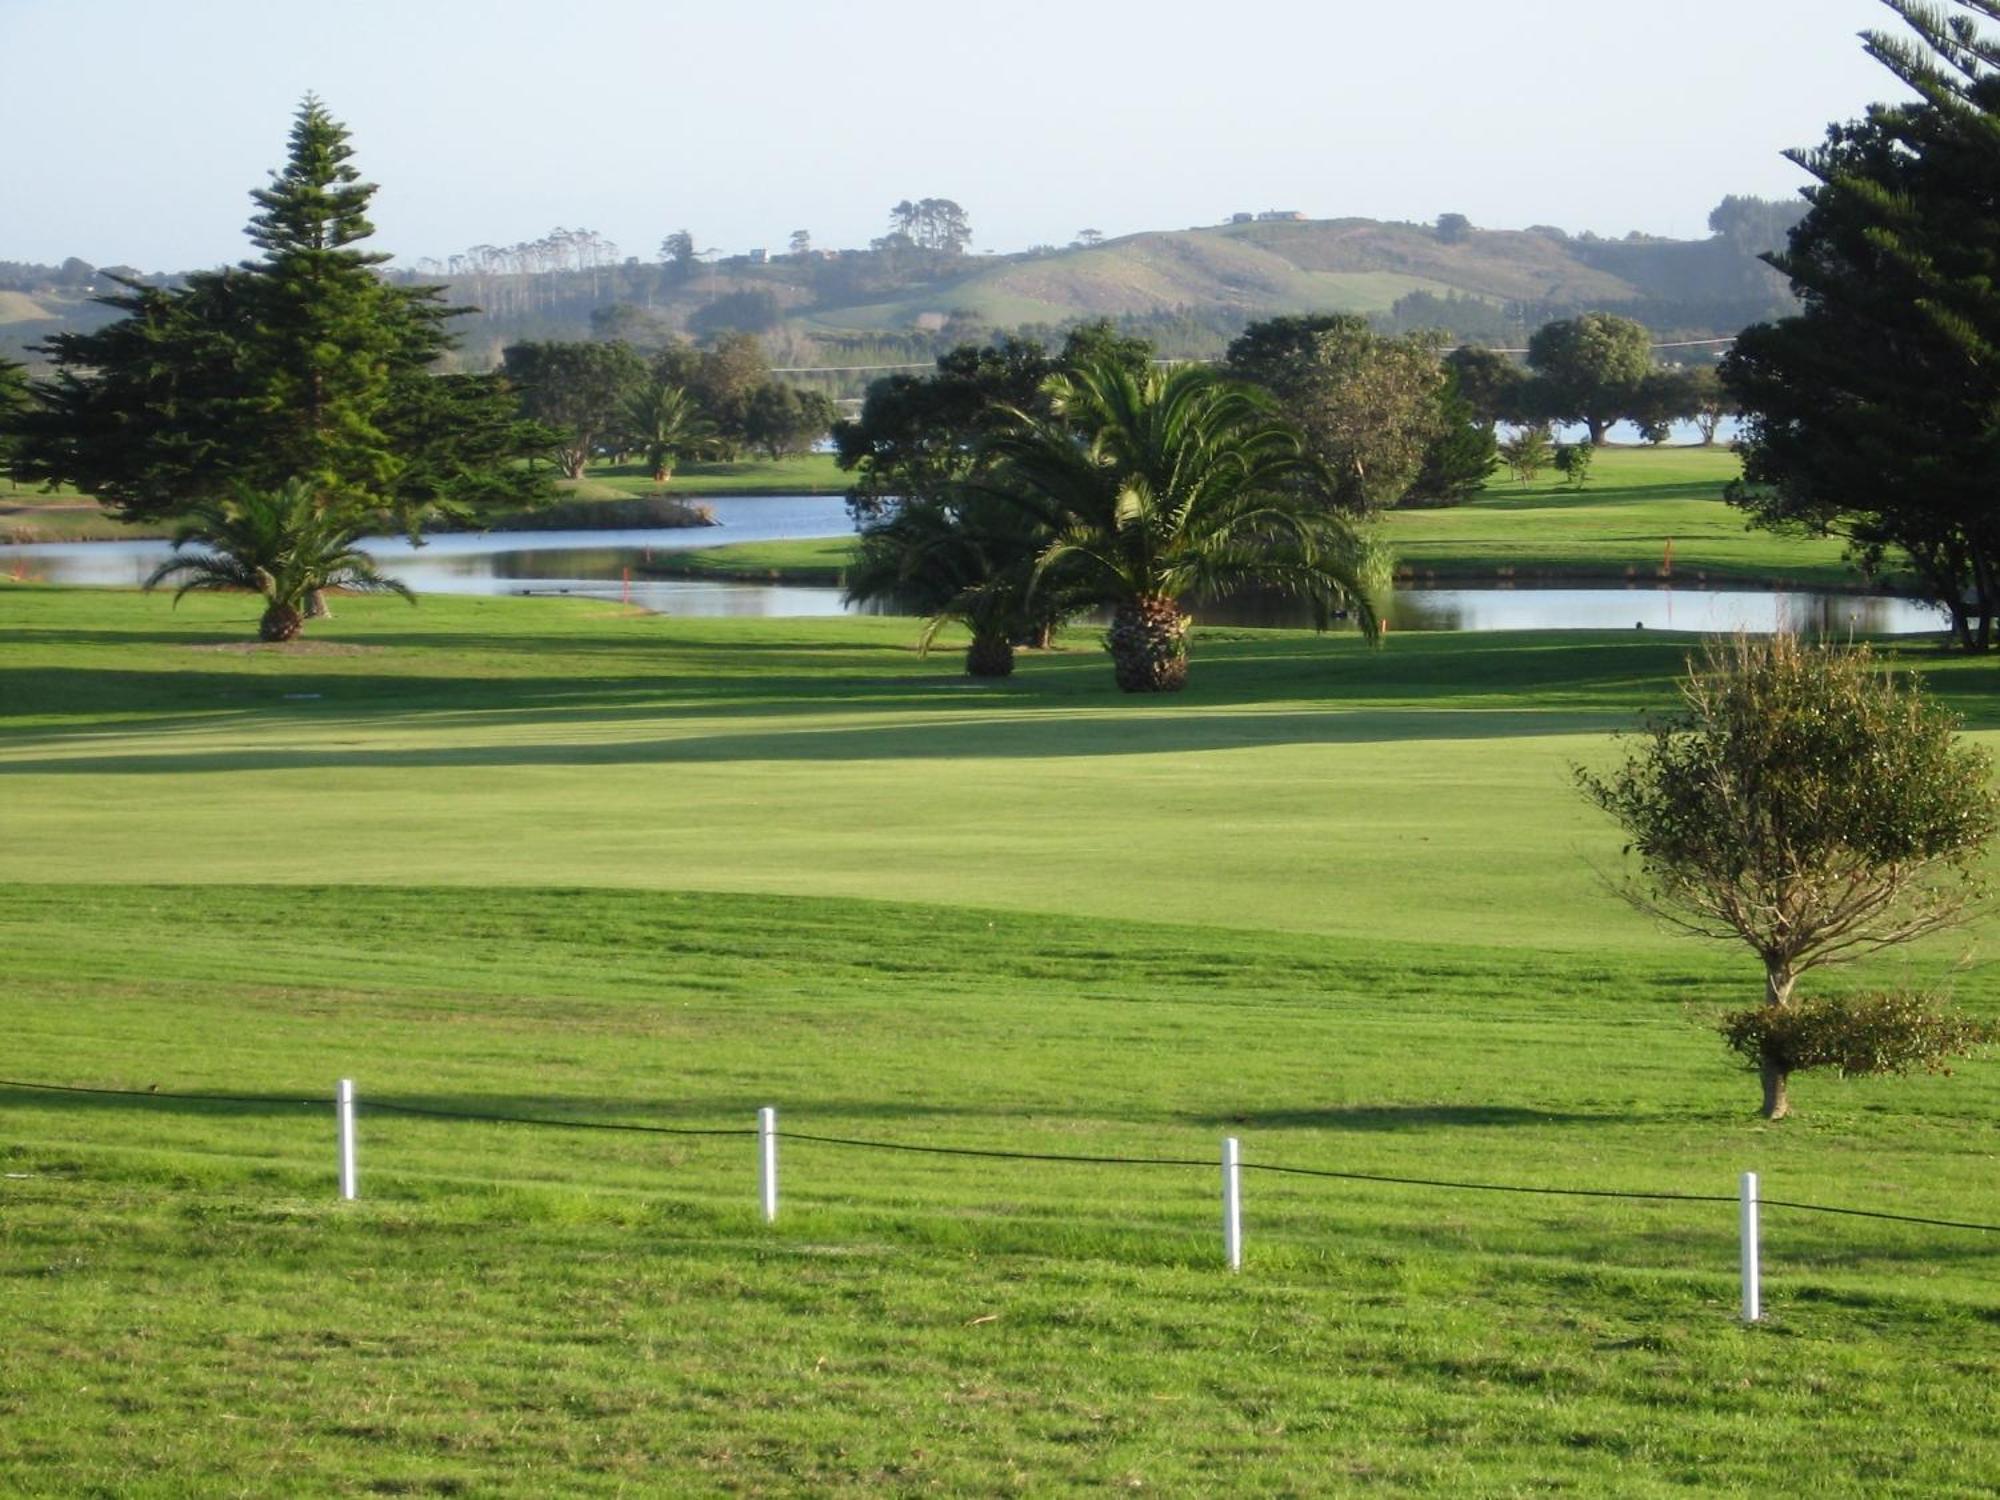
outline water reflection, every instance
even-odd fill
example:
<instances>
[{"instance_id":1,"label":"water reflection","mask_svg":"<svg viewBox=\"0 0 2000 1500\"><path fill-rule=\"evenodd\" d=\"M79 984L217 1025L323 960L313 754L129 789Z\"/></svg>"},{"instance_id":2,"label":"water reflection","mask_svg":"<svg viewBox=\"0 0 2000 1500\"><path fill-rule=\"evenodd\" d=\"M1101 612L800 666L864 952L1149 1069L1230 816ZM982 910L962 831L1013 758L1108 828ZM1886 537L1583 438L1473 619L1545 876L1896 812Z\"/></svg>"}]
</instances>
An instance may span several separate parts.
<instances>
[{"instance_id":1,"label":"water reflection","mask_svg":"<svg viewBox=\"0 0 2000 1500\"><path fill-rule=\"evenodd\" d=\"M839 496L796 496L710 501L723 525L712 528L594 532L468 533L433 537L420 549L399 538L371 541L367 549L416 592L557 595L620 599L657 612L687 616L827 616L846 612L838 589L666 579L648 575L655 554L732 542L833 537L848 533L848 519ZM1936 608L1907 600L1833 593L1648 588L1409 588L1396 590L1386 614L1391 631L1639 629L1705 633L1786 629L1833 636L1924 633L1945 628ZM51 544L0 547L0 572L57 583L126 586L139 584L170 551L164 541ZM1202 624L1297 628L1311 624L1308 610L1284 598L1249 596L1196 607Z\"/></svg>"}]
</instances>

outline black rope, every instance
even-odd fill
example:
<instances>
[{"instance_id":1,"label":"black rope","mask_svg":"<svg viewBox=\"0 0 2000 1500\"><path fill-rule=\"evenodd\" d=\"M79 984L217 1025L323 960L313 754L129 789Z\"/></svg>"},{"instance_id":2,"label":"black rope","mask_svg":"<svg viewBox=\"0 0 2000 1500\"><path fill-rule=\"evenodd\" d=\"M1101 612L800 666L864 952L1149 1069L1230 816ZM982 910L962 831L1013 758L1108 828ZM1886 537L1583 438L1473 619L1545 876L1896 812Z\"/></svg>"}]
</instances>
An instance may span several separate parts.
<instances>
[{"instance_id":1,"label":"black rope","mask_svg":"<svg viewBox=\"0 0 2000 1500\"><path fill-rule=\"evenodd\" d=\"M92 1095L131 1097L151 1099L269 1105L332 1107L335 1101L331 1095L315 1098L299 1098L279 1096L246 1096L166 1092L151 1089L143 1090L102 1088L39 1083L0 1079L0 1087L24 1090L34 1090Z\"/></svg>"},{"instance_id":2,"label":"black rope","mask_svg":"<svg viewBox=\"0 0 2000 1500\"><path fill-rule=\"evenodd\" d=\"M357 1099L356 1105L361 1111L381 1110L423 1117L472 1122L518 1124L557 1128L628 1132L680 1136L714 1137L751 1135L755 1133L751 1127L721 1128L668 1127L635 1123L608 1122L449 1111L372 1099Z\"/></svg>"},{"instance_id":3,"label":"black rope","mask_svg":"<svg viewBox=\"0 0 2000 1500\"><path fill-rule=\"evenodd\" d=\"M1219 1164L1209 1159L1143 1158L1046 1153L939 1146L928 1146L783 1131L777 1131L777 1138L867 1149L966 1157L1082 1164L1214 1168Z\"/></svg>"},{"instance_id":4,"label":"black rope","mask_svg":"<svg viewBox=\"0 0 2000 1500\"><path fill-rule=\"evenodd\" d=\"M1320 1179L1525 1195L1713 1204L1739 1202L1734 1195L1652 1191L1545 1187L1365 1173L1243 1162L1242 1170ZM779 1130L779 1139L864 1149L970 1158L1149 1167L1214 1168L1219 1164L1213 1159L1110 1156L922 1145ZM447 1120L691 1137L743 1137L757 1133L752 1128L698 1128L450 1111L373 1099L356 1101L357 1108ZM335 1103L330 1097L312 1098L185 1093L75 1086L0 1079L0 1088L149 1099L323 1108ZM1759 1199L1763 1207L1999 1234L2000 1225L1775 1199Z\"/></svg>"},{"instance_id":5,"label":"black rope","mask_svg":"<svg viewBox=\"0 0 2000 1500\"><path fill-rule=\"evenodd\" d=\"M2000 1233L2000 1225L1948 1220L1883 1211L1841 1207L1759 1198L1760 1206L1826 1214L1860 1217L1929 1226Z\"/></svg>"}]
</instances>

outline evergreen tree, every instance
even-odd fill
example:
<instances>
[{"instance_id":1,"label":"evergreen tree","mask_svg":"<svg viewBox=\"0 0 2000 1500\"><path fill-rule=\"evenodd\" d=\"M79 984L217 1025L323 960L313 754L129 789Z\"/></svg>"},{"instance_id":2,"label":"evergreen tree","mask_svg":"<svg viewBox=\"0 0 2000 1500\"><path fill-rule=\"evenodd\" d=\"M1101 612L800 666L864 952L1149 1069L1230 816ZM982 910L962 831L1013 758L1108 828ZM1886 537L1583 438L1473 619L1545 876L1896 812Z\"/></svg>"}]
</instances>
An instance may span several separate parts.
<instances>
[{"instance_id":1,"label":"evergreen tree","mask_svg":"<svg viewBox=\"0 0 2000 1500\"><path fill-rule=\"evenodd\" d=\"M520 427L502 382L473 376L442 386L429 370L452 345L441 287L390 285L377 272L386 255L354 248L374 232L365 211L375 189L353 169L346 131L309 95L295 118L285 165L252 195L258 209L247 232L263 255L224 271L193 274L181 288L160 289L129 282L101 301L125 315L95 332L55 335L42 347L56 368L36 408L18 422L23 477L75 483L126 520L174 516L241 486L270 490L301 479L323 506L381 511L414 530L426 511L531 502L541 482L514 462L534 451L534 431Z\"/></svg>"},{"instance_id":2,"label":"evergreen tree","mask_svg":"<svg viewBox=\"0 0 2000 1500\"><path fill-rule=\"evenodd\" d=\"M1950 617L1957 639L1967 649L1987 649L2000 603L2000 516L1993 503L2000 472L2000 152L2000 38L1980 35L1975 18L2000 19L2000 0L1959 0L1950 10L1909 0L1885 0L1915 39L1869 32L1865 49L1918 96L1912 103L1872 106L1864 120L1830 127L1823 147L1790 155L1818 181L1806 194L1811 206L1784 253L1769 257L1802 300L1799 316L1745 330L1723 368L1724 383L1746 413L1745 480L1730 495L1759 525L1846 536L1859 563L1871 572L1902 554Z\"/></svg>"},{"instance_id":3,"label":"evergreen tree","mask_svg":"<svg viewBox=\"0 0 2000 1500\"><path fill-rule=\"evenodd\" d=\"M27 410L30 402L29 389L24 366L0 358L0 477L11 478L14 447L11 428Z\"/></svg>"}]
</instances>

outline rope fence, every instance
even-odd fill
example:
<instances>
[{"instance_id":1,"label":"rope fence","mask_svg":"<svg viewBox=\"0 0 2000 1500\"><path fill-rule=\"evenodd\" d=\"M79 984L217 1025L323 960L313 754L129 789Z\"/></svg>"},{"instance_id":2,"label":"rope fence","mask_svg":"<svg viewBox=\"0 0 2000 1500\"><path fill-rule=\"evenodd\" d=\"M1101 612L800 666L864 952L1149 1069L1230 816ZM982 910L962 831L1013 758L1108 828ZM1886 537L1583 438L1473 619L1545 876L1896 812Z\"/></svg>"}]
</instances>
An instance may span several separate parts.
<instances>
[{"instance_id":1,"label":"rope fence","mask_svg":"<svg viewBox=\"0 0 2000 1500\"><path fill-rule=\"evenodd\" d=\"M754 1138L757 1143L758 1196L764 1220L775 1223L778 1212L778 1145L780 1141L901 1154L1075 1165L1215 1170L1219 1158L1084 1154L922 1144L778 1129L776 1109L760 1108L754 1127L679 1127L640 1123L452 1110L379 1099L357 1100L351 1080L340 1080L333 1097L169 1092L0 1079L0 1090L267 1107L326 1109L332 1103L336 1116L340 1198L358 1199L356 1114L364 1111L443 1121L692 1138ZM1242 1160L1240 1140L1228 1136L1221 1148L1223 1260L1231 1271L1241 1267L1243 1250L1242 1173L1456 1191L1583 1199L1738 1205L1743 1321L1761 1320L1760 1210L1767 1209L1874 1220L1959 1231L2000 1234L2000 1224L1762 1197L1756 1173L1742 1173L1737 1194L1541 1186L1336 1170Z\"/></svg>"}]
</instances>

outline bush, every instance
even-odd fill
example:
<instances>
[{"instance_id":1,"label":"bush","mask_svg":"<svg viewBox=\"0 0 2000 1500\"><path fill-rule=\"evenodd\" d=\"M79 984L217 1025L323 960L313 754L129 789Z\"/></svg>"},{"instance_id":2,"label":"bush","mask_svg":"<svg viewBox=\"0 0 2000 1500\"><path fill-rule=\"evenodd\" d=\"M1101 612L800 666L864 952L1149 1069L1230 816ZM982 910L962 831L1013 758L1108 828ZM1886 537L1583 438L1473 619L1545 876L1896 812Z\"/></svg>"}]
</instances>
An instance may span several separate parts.
<instances>
[{"instance_id":1,"label":"bush","mask_svg":"<svg viewBox=\"0 0 2000 1500\"><path fill-rule=\"evenodd\" d=\"M1908 1074L1915 1071L1950 1074L1948 1062L2000 1041L2000 1029L1964 1014L1936 996L1891 990L1847 997L1800 999L1784 1007L1762 1005L1722 1016L1717 1025L1728 1046L1754 1066L1771 1066L1787 1074L1828 1068L1846 1077Z\"/></svg>"}]
</instances>

